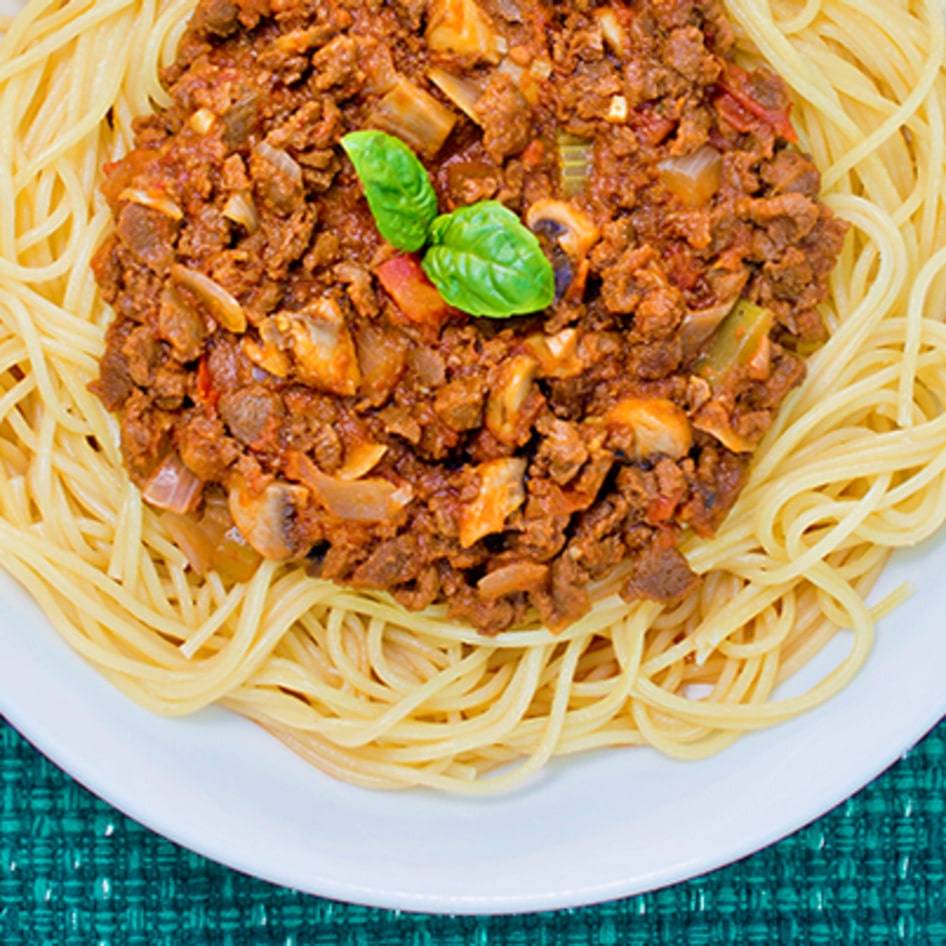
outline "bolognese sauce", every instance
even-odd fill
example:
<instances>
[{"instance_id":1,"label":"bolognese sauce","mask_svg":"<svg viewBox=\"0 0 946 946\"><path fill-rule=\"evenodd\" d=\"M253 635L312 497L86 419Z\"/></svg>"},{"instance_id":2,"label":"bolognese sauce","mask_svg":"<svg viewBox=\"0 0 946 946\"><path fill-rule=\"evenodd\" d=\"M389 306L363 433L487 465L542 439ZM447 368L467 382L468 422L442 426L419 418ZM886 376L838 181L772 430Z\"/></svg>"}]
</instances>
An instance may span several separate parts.
<instances>
[{"instance_id":1,"label":"bolognese sauce","mask_svg":"<svg viewBox=\"0 0 946 946\"><path fill-rule=\"evenodd\" d=\"M556 3L527 0L201 0L163 80L170 104L136 120L134 149L107 169L104 190L116 223L92 262L102 294L115 310L94 391L120 419L126 468L199 570L215 567L244 578L259 557L297 562L319 576L359 589L385 591L412 610L445 601L450 614L492 634L536 615L550 628L564 628L590 608L589 585L613 575L625 597L674 602L699 582L677 547L686 530L711 536L739 495L751 456L785 396L804 376L804 356L825 337L818 311L845 227L818 199L818 170L798 146L786 86L766 68L747 70L732 60L733 34L717 0L656 0ZM490 201L503 205L533 234L554 276L554 301L540 311L485 318L447 301L416 253L395 248L383 238L342 140L363 129L377 129L407 145L423 164L443 215Z\"/></svg>"}]
</instances>

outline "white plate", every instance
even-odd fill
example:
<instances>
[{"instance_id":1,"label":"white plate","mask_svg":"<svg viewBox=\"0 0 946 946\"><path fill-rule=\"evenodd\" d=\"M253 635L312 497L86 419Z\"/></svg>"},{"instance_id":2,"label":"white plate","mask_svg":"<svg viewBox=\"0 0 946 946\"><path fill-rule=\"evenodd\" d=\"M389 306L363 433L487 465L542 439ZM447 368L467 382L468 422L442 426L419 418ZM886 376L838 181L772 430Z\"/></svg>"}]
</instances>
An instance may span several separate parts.
<instances>
[{"instance_id":1,"label":"white plate","mask_svg":"<svg viewBox=\"0 0 946 946\"><path fill-rule=\"evenodd\" d=\"M785 725L747 737L722 755L701 763L675 763L647 750L617 750L555 764L530 788L505 797L472 801L422 791L381 794L337 783L309 768L254 725L220 710L174 721L155 717L132 705L67 648L23 591L0 572L0 711L47 756L101 797L152 829L204 855L248 873L315 894L368 905L450 913L517 912L575 906L642 892L704 873L773 842L825 812L881 772L946 714L946 652L942 619L946 608L946 537L898 558L882 580L885 589L908 579L918 593L880 626L877 645L856 681L831 702ZM843 650L842 640L812 671L823 672Z\"/></svg>"},{"instance_id":2,"label":"white plate","mask_svg":"<svg viewBox=\"0 0 946 946\"><path fill-rule=\"evenodd\" d=\"M0 712L47 756L101 797L159 833L222 863L274 882L345 901L411 910L464 913L516 912L576 906L641 892L699 875L767 845L819 816L879 774L946 714L946 650L943 627L946 610L946 537L900 557L883 578L887 589L908 578L918 593L880 627L878 644L855 683L828 704L777 729L751 735L717 758L695 764L674 763L647 750L611 751L554 765L528 789L499 799L469 801L422 792L379 794L336 783L305 765L255 726L221 710L179 720L156 718L128 702L64 645L28 596L0 570ZM841 638L805 677L811 682L844 651ZM17 10L21 0L0 0L0 14Z\"/></svg>"}]
</instances>

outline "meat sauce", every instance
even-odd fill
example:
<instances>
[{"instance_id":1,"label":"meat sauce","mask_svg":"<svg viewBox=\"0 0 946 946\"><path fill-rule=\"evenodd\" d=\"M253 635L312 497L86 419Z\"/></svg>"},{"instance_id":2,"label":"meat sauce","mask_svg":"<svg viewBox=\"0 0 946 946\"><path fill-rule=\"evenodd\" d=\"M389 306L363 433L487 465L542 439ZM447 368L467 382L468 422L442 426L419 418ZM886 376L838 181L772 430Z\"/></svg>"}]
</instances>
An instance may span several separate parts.
<instances>
[{"instance_id":1,"label":"meat sauce","mask_svg":"<svg viewBox=\"0 0 946 946\"><path fill-rule=\"evenodd\" d=\"M624 597L674 602L698 583L676 546L686 530L710 537L742 489L750 456L824 333L818 311L845 229L818 199L819 173L797 146L785 84L767 70L745 71L732 60L733 34L716 0L654 0L554 3L525 0L202 0L163 79L171 104L135 122L135 149L107 169L103 188L116 222L92 263L102 294L115 310L94 391L121 418L123 459L148 502L217 536L233 535L256 556L297 562L313 573L355 588L387 591L411 610L445 601L452 616L493 634L537 614L551 628L565 627L590 609L589 585L613 575ZM483 200L499 200L535 233L555 272L556 302L543 312L508 318L474 318L446 305L413 257L383 242L340 140L365 127L399 136L424 160L443 213Z\"/></svg>"}]
</instances>

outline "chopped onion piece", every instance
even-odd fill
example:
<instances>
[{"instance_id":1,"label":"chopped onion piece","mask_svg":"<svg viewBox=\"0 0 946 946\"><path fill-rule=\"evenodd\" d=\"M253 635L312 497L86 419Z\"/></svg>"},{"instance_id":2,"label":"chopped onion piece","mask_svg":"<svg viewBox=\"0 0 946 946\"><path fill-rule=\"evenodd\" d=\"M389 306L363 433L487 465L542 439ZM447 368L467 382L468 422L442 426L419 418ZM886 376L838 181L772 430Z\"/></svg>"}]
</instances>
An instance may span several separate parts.
<instances>
[{"instance_id":1,"label":"chopped onion piece","mask_svg":"<svg viewBox=\"0 0 946 946\"><path fill-rule=\"evenodd\" d=\"M496 9L502 17L511 22L519 23L523 21L523 11L520 3L516 0L496 0Z\"/></svg>"},{"instance_id":2,"label":"chopped onion piece","mask_svg":"<svg viewBox=\"0 0 946 946\"><path fill-rule=\"evenodd\" d=\"M192 130L201 135L206 134L211 130L216 119L215 114L209 109L205 107L199 109L193 113L189 121L189 124Z\"/></svg>"},{"instance_id":3,"label":"chopped onion piece","mask_svg":"<svg viewBox=\"0 0 946 946\"><path fill-rule=\"evenodd\" d=\"M520 561L498 568L484 576L477 584L480 597L488 601L503 597L510 594L535 590L545 583L549 571L548 566L530 561Z\"/></svg>"},{"instance_id":4,"label":"chopped onion piece","mask_svg":"<svg viewBox=\"0 0 946 946\"><path fill-rule=\"evenodd\" d=\"M392 89L398 82L400 75L396 70L390 50L383 42L367 43L362 55L361 68L365 75L364 93L371 95L383 95Z\"/></svg>"},{"instance_id":5,"label":"chopped onion piece","mask_svg":"<svg viewBox=\"0 0 946 946\"><path fill-rule=\"evenodd\" d=\"M492 27L487 16L474 0L432 0L429 4L426 38L429 49L436 52L443 52L470 57L496 63L507 48L506 39Z\"/></svg>"},{"instance_id":6,"label":"chopped onion piece","mask_svg":"<svg viewBox=\"0 0 946 946\"><path fill-rule=\"evenodd\" d=\"M376 522L393 520L413 499L413 490L410 484L396 485L388 480L377 478L347 480L325 474L306 455L295 453L290 456L287 471L290 476L298 477L312 492L329 514L343 520L361 522Z\"/></svg>"},{"instance_id":7,"label":"chopped onion piece","mask_svg":"<svg viewBox=\"0 0 946 946\"><path fill-rule=\"evenodd\" d=\"M223 216L244 228L248 234L253 234L258 230L260 223L259 216L254 201L249 193L241 191L230 196L222 211Z\"/></svg>"},{"instance_id":8,"label":"chopped onion piece","mask_svg":"<svg viewBox=\"0 0 946 946\"><path fill-rule=\"evenodd\" d=\"M336 473L337 478L344 480L357 480L364 476L373 469L387 452L388 448L385 444L363 442L356 445L347 451L344 464Z\"/></svg>"},{"instance_id":9,"label":"chopped onion piece","mask_svg":"<svg viewBox=\"0 0 946 946\"><path fill-rule=\"evenodd\" d=\"M454 104L471 119L479 125L480 120L476 112L475 107L482 95L481 89L474 83L469 80L458 77L437 66L428 69L428 76L432 83Z\"/></svg>"},{"instance_id":10,"label":"chopped onion piece","mask_svg":"<svg viewBox=\"0 0 946 946\"><path fill-rule=\"evenodd\" d=\"M274 166L301 187L303 181L302 168L285 150L274 147L264 140L260 140L253 148L254 152Z\"/></svg>"},{"instance_id":11,"label":"chopped onion piece","mask_svg":"<svg viewBox=\"0 0 946 946\"><path fill-rule=\"evenodd\" d=\"M505 57L497 67L496 73L508 76L513 83L518 89L524 98L530 105L535 106L539 99L541 90L540 81L541 77L536 75L531 68L526 68L518 64L510 57Z\"/></svg>"},{"instance_id":12,"label":"chopped onion piece","mask_svg":"<svg viewBox=\"0 0 946 946\"><path fill-rule=\"evenodd\" d=\"M409 343L407 337L399 331L384 327L367 319L357 327L357 356L361 377L358 393L376 405L383 403L404 371Z\"/></svg>"},{"instance_id":13,"label":"chopped onion piece","mask_svg":"<svg viewBox=\"0 0 946 946\"><path fill-rule=\"evenodd\" d=\"M181 514L191 512L200 501L203 484L199 477L186 467L178 454L174 452L166 457L148 479L142 492L143 499L154 507Z\"/></svg>"},{"instance_id":14,"label":"chopped onion piece","mask_svg":"<svg viewBox=\"0 0 946 946\"><path fill-rule=\"evenodd\" d=\"M606 6L595 11L595 15L601 29L604 40L615 55L622 56L626 55L629 47L628 34L621 23L615 10Z\"/></svg>"},{"instance_id":15,"label":"chopped onion piece","mask_svg":"<svg viewBox=\"0 0 946 946\"><path fill-rule=\"evenodd\" d=\"M501 61L496 70L496 73L507 75L516 85L520 85L525 71L524 67L515 62L512 58L506 57Z\"/></svg>"},{"instance_id":16,"label":"chopped onion piece","mask_svg":"<svg viewBox=\"0 0 946 946\"><path fill-rule=\"evenodd\" d=\"M687 206L694 207L706 205L718 191L721 181L722 161L720 154L709 145L704 145L692 154L685 156L671 156L661 161L658 166L662 183Z\"/></svg>"},{"instance_id":17,"label":"chopped onion piece","mask_svg":"<svg viewBox=\"0 0 946 946\"><path fill-rule=\"evenodd\" d=\"M200 520L200 527L206 531L213 541L211 568L226 581L241 582L250 580L262 560L260 554L248 544L234 523L229 511L226 498L212 497L207 500L204 513Z\"/></svg>"},{"instance_id":18,"label":"chopped onion piece","mask_svg":"<svg viewBox=\"0 0 946 946\"><path fill-rule=\"evenodd\" d=\"M207 306L214 318L225 329L240 335L246 330L247 322L244 310L238 301L225 289L205 274L180 264L173 264L170 269L170 275L177 283L197 295Z\"/></svg>"},{"instance_id":19,"label":"chopped onion piece","mask_svg":"<svg viewBox=\"0 0 946 946\"><path fill-rule=\"evenodd\" d=\"M611 98L608 113L606 119L609 123L620 124L626 122L628 115L628 103L626 97L622 95L616 95Z\"/></svg>"},{"instance_id":20,"label":"chopped onion piece","mask_svg":"<svg viewBox=\"0 0 946 946\"><path fill-rule=\"evenodd\" d=\"M225 581L242 582L248 581L256 571L261 561L261 555L249 545L235 526L231 526L224 534L219 544L215 547L213 555L213 570L221 576Z\"/></svg>"},{"instance_id":21,"label":"chopped onion piece","mask_svg":"<svg viewBox=\"0 0 946 946\"><path fill-rule=\"evenodd\" d=\"M428 158L435 157L448 137L456 121L455 113L409 79L403 78L376 105L368 117L367 126L381 130L400 138L414 150Z\"/></svg>"},{"instance_id":22,"label":"chopped onion piece","mask_svg":"<svg viewBox=\"0 0 946 946\"><path fill-rule=\"evenodd\" d=\"M157 211L174 220L182 220L183 212L178 204L160 192L148 191L138 188L127 187L118 194L118 201L127 201L141 205Z\"/></svg>"},{"instance_id":23,"label":"chopped onion piece","mask_svg":"<svg viewBox=\"0 0 946 946\"><path fill-rule=\"evenodd\" d=\"M193 571L202 576L207 574L213 567L213 553L217 539L193 516L166 511L160 515L160 521L177 547L184 555Z\"/></svg>"}]
</instances>

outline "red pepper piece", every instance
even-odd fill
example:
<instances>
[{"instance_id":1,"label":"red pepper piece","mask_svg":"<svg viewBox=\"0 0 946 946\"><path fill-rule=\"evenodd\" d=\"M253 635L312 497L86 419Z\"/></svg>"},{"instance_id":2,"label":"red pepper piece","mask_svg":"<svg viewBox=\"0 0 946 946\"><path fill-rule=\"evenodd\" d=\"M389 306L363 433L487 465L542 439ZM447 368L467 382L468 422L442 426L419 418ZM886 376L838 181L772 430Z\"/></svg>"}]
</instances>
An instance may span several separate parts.
<instances>
[{"instance_id":1,"label":"red pepper piece","mask_svg":"<svg viewBox=\"0 0 946 946\"><path fill-rule=\"evenodd\" d=\"M374 272L382 286L391 297L406 320L418 325L438 329L447 321L458 316L458 311L447 303L423 270L417 257L412 255L397 255L379 265Z\"/></svg>"}]
</instances>

